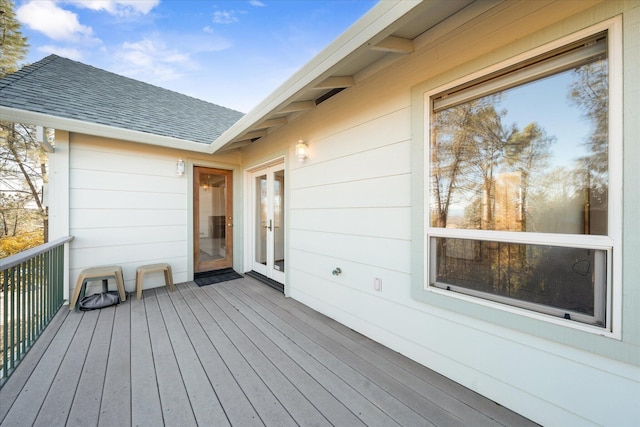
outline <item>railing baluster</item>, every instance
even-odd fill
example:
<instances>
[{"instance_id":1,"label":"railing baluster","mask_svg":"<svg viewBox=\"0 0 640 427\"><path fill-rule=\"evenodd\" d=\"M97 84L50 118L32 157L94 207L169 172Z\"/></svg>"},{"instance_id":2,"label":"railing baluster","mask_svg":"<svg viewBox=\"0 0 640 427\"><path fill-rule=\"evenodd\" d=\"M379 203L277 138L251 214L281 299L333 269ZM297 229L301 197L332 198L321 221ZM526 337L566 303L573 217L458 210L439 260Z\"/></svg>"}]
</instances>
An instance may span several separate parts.
<instances>
[{"instance_id":1,"label":"railing baluster","mask_svg":"<svg viewBox=\"0 0 640 427\"><path fill-rule=\"evenodd\" d=\"M64 245L74 238L66 237L0 260L0 288L2 292L1 316L2 324L0 331L2 344L0 348L2 352L0 371L0 388L4 384L47 325L64 302Z\"/></svg>"},{"instance_id":2,"label":"railing baluster","mask_svg":"<svg viewBox=\"0 0 640 427\"><path fill-rule=\"evenodd\" d=\"M7 336L8 338L9 316L9 293L10 275L12 275L12 268L11 268L2 272L3 276L3 328L2 343L3 341L2 349L3 353L2 358L2 368L1 372L3 378L8 376L7 374L8 352L8 343Z\"/></svg>"}]
</instances>

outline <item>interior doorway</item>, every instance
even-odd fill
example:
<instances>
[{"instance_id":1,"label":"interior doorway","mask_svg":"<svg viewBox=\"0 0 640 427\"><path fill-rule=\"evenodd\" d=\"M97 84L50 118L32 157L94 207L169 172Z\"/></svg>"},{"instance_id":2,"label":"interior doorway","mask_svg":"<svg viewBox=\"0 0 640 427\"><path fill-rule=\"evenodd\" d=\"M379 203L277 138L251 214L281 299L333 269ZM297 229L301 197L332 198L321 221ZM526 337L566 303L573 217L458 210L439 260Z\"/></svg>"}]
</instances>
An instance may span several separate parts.
<instances>
[{"instance_id":1,"label":"interior doorway","mask_svg":"<svg viewBox=\"0 0 640 427\"><path fill-rule=\"evenodd\" d=\"M201 167L194 167L194 189L193 193L194 201L194 272L196 273L232 267L233 259L233 238L232 171L226 170Z\"/></svg>"}]
</instances>

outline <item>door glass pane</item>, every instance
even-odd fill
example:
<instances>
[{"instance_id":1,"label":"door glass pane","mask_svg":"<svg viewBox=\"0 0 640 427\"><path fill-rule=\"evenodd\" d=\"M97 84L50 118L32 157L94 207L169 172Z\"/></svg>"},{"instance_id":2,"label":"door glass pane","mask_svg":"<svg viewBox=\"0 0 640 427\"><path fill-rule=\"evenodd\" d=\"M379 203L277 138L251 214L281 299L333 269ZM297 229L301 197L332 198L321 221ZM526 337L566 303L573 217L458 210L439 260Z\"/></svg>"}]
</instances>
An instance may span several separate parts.
<instances>
[{"instance_id":1,"label":"door glass pane","mask_svg":"<svg viewBox=\"0 0 640 427\"><path fill-rule=\"evenodd\" d=\"M284 216L285 212L284 207L284 170L279 170L274 173L273 190L274 197L273 201L274 207L274 251L273 268L278 271L284 272L285 265L284 252Z\"/></svg>"},{"instance_id":2,"label":"door glass pane","mask_svg":"<svg viewBox=\"0 0 640 427\"><path fill-rule=\"evenodd\" d=\"M262 175L255 178L255 196L257 200L255 204L257 212L255 216L256 220L255 247L255 262L265 265L267 264L267 238L268 216L267 175Z\"/></svg>"},{"instance_id":3,"label":"door glass pane","mask_svg":"<svg viewBox=\"0 0 640 427\"><path fill-rule=\"evenodd\" d=\"M199 176L199 253L200 261L208 261L226 258L226 190L226 177L223 175L201 172Z\"/></svg>"}]
</instances>

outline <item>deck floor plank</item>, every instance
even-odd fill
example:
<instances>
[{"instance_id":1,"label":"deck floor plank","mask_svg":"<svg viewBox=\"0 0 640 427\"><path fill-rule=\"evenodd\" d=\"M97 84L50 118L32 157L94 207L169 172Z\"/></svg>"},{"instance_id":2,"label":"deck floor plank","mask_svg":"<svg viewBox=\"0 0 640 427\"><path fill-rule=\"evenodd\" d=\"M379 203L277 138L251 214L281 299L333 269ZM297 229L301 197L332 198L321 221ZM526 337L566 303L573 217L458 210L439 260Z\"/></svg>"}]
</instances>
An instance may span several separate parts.
<instances>
[{"instance_id":1,"label":"deck floor plank","mask_svg":"<svg viewBox=\"0 0 640 427\"><path fill-rule=\"evenodd\" d=\"M331 424L313 405L298 388L282 371L282 367L285 363L284 358L275 360L265 355L267 339L239 312L235 306L223 297L214 295L213 299L223 312L227 315L229 320L239 332L236 345L246 356L249 363L262 368L257 372L298 424L306 423L319 426ZM216 288L208 287L207 292L219 292Z\"/></svg>"},{"instance_id":2,"label":"deck floor plank","mask_svg":"<svg viewBox=\"0 0 640 427\"><path fill-rule=\"evenodd\" d=\"M0 424L9 411L33 372L35 368L62 326L69 312L68 307L63 306L55 315L48 326L41 334L20 364L20 369L16 369L11 378L11 380L3 385L0 391L1 395L0 402Z\"/></svg>"},{"instance_id":3,"label":"deck floor plank","mask_svg":"<svg viewBox=\"0 0 640 427\"><path fill-rule=\"evenodd\" d=\"M284 333L293 341L306 347L309 354L318 360L343 379L353 388L357 390L400 425L429 425L431 421L417 413L402 400L404 396L395 396L374 381L360 372L361 367L344 361L336 355L342 352L340 346L329 340L325 340L321 343L316 342L317 337L313 328L306 328L297 319L289 318L289 314L278 310L275 306L266 307L254 300L253 308L267 321ZM454 425L453 420L447 420L447 424L441 423L441 425ZM376 378L377 382L381 382L380 378ZM269 310L275 310L276 314Z\"/></svg>"},{"instance_id":4,"label":"deck floor plank","mask_svg":"<svg viewBox=\"0 0 640 427\"><path fill-rule=\"evenodd\" d=\"M130 299L131 309L131 367L132 425L137 426L147 426L151 427L162 425L163 421L162 411L154 361L153 356L148 323L145 307L145 300Z\"/></svg>"},{"instance_id":5,"label":"deck floor plank","mask_svg":"<svg viewBox=\"0 0 640 427\"><path fill-rule=\"evenodd\" d=\"M107 308L115 310L111 341L100 409L99 426L127 425L131 423L131 362L130 309L131 305L126 303Z\"/></svg>"},{"instance_id":6,"label":"deck floor plank","mask_svg":"<svg viewBox=\"0 0 640 427\"><path fill-rule=\"evenodd\" d=\"M114 321L115 309L104 309L95 312L98 316L84 364L77 367L81 372L79 381L75 391L75 396L67 420L67 426L75 426L79 427L98 424L104 384L106 373L112 332Z\"/></svg>"},{"instance_id":7,"label":"deck floor plank","mask_svg":"<svg viewBox=\"0 0 640 427\"><path fill-rule=\"evenodd\" d=\"M191 340L209 379L213 385L217 396L223 407L226 415L231 425L246 426L259 426L263 425L257 413L249 401L216 348L207 335L203 327L190 308L200 304L196 296L187 286L179 286L179 297L174 297L174 304L185 326L189 330Z\"/></svg>"},{"instance_id":8,"label":"deck floor plank","mask_svg":"<svg viewBox=\"0 0 640 427\"><path fill-rule=\"evenodd\" d=\"M200 307L196 306L194 311L202 318L201 323L206 322L206 329L210 339L215 343L223 358L227 361L231 370L263 422L268 425L295 425L295 421L283 406L256 370L262 370L260 366L252 366L247 359L254 355L248 353L256 350L249 347L244 352L236 346L237 342L242 340L241 334L224 313L211 298L207 296L206 292L201 290ZM207 322L207 316L211 320Z\"/></svg>"},{"instance_id":9,"label":"deck floor plank","mask_svg":"<svg viewBox=\"0 0 640 427\"><path fill-rule=\"evenodd\" d=\"M152 352L155 365L164 423L173 426L195 426L196 422L186 390L179 369L160 309L155 292L145 293L144 301L148 318L150 338L152 345Z\"/></svg>"},{"instance_id":10,"label":"deck floor plank","mask_svg":"<svg viewBox=\"0 0 640 427\"><path fill-rule=\"evenodd\" d=\"M281 300L267 291L254 286L237 287L237 292L244 292L254 298L259 295L269 300L278 310L283 320L293 324L318 344L331 348L332 353L350 365L356 367L360 373L401 399L408 406L437 425L459 424L489 427L499 425L495 420L472 408L398 366L391 361L380 356L363 345L366 337L356 333L350 337L332 328L323 322L290 304L281 304Z\"/></svg>"},{"instance_id":11,"label":"deck floor plank","mask_svg":"<svg viewBox=\"0 0 640 427\"><path fill-rule=\"evenodd\" d=\"M81 315L68 315L61 327L45 353L40 360L1 425L11 426L33 425L58 370L71 343L82 318ZM19 364L18 369L23 367Z\"/></svg>"},{"instance_id":12,"label":"deck floor plank","mask_svg":"<svg viewBox=\"0 0 640 427\"><path fill-rule=\"evenodd\" d=\"M530 421L350 329L298 302L288 298L253 279L245 278L199 288L194 282L178 284L175 293L162 288L145 290L143 300L131 299L121 305L87 313L68 312L65 306L0 391L0 426L20 427L37 425L170 426L220 425L245 426L328 425L343 426L372 425L414 425L535 426Z\"/></svg>"},{"instance_id":13,"label":"deck floor plank","mask_svg":"<svg viewBox=\"0 0 640 427\"><path fill-rule=\"evenodd\" d=\"M235 321L243 331L268 358L278 370L283 373L292 384L301 391L327 420L334 425L347 425L351 426L362 425L361 421L340 401L326 389L319 382L292 359L288 353L290 347L281 348L276 344L278 332L268 327L261 329L259 325L265 321L250 310L241 310L244 316L240 317L240 310L235 314L239 319ZM248 301L241 301L231 294L224 294L222 290L217 291L236 308L240 305L246 305Z\"/></svg>"},{"instance_id":14,"label":"deck floor plank","mask_svg":"<svg viewBox=\"0 0 640 427\"><path fill-rule=\"evenodd\" d=\"M218 426L223 426L229 424L226 416L210 382L176 311L171 299L167 294L166 288L160 288L156 291L156 295L175 355L196 420L199 425L212 424Z\"/></svg>"},{"instance_id":15,"label":"deck floor plank","mask_svg":"<svg viewBox=\"0 0 640 427\"><path fill-rule=\"evenodd\" d=\"M82 319L63 360L34 423L34 426L46 427L65 424L67 420L86 358L97 321L99 312L95 311L82 314Z\"/></svg>"},{"instance_id":16,"label":"deck floor plank","mask_svg":"<svg viewBox=\"0 0 640 427\"><path fill-rule=\"evenodd\" d=\"M261 327L277 331L271 338L294 360L306 371L315 378L335 397L349 407L352 412L366 425L400 425L369 399L359 390L351 384L349 376L344 376L339 372L343 369L334 370L334 366L317 355L324 350L316 346L310 345L308 341L303 339L298 340L285 332L288 327L281 329L266 321L260 314L256 313L257 318L254 323ZM370 386L366 383L365 388Z\"/></svg>"}]
</instances>

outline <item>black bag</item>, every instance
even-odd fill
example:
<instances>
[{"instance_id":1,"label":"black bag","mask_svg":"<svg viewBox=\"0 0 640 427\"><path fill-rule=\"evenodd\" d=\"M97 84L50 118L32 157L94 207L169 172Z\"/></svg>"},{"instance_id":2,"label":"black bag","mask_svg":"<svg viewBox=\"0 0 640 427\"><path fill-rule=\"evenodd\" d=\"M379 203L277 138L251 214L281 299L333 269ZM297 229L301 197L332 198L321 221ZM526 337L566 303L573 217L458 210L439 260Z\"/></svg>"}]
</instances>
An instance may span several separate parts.
<instances>
[{"instance_id":1,"label":"black bag","mask_svg":"<svg viewBox=\"0 0 640 427\"><path fill-rule=\"evenodd\" d=\"M97 309L99 309L120 303L120 299L119 295L117 291L112 291L110 292L106 292L94 294L85 297L81 300L79 305L79 309L83 311L87 311Z\"/></svg>"}]
</instances>

